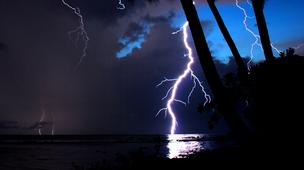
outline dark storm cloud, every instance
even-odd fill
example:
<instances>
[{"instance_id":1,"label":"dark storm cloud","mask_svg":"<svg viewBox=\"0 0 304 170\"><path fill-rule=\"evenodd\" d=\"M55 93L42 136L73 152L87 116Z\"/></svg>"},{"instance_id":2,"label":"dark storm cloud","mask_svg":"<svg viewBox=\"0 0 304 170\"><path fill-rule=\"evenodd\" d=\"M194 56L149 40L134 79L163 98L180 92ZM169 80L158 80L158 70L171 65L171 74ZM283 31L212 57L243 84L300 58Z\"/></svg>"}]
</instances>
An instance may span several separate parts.
<instances>
[{"instance_id":1,"label":"dark storm cloud","mask_svg":"<svg viewBox=\"0 0 304 170\"><path fill-rule=\"evenodd\" d=\"M66 0L71 6L75 7L79 7L79 8L85 19L85 20L96 19L105 24L108 25L116 24L117 19L122 16L127 15L127 10L132 12L133 8L129 7L131 8L126 9L126 11L117 11L117 2L114 0L92 0L88 1L78 0Z\"/></svg>"},{"instance_id":2,"label":"dark storm cloud","mask_svg":"<svg viewBox=\"0 0 304 170\"><path fill-rule=\"evenodd\" d=\"M203 29L204 27L204 33L208 36L214 29L214 22L213 22L210 20L203 20L200 22L202 26Z\"/></svg>"},{"instance_id":3,"label":"dark storm cloud","mask_svg":"<svg viewBox=\"0 0 304 170\"><path fill-rule=\"evenodd\" d=\"M151 28L152 27L156 24L159 24L165 22L170 22L173 17L174 17L174 13L169 11L166 15L162 16L152 16L149 14L147 14L138 20L139 21L129 23L128 27L123 35L120 40L121 45L121 50L118 54L117 57L121 58L126 57L132 54L133 50L136 48L140 48L141 45L145 38L149 33Z\"/></svg>"},{"instance_id":4,"label":"dark storm cloud","mask_svg":"<svg viewBox=\"0 0 304 170\"><path fill-rule=\"evenodd\" d=\"M155 118L155 114L165 104L161 99L168 87L160 88L154 88L164 76L175 78L184 67L186 63L185 52L182 40L182 34L171 35L176 29L171 27L170 22L176 10L180 9L179 1L166 0L151 4L146 1L126 1L127 9L123 11L117 10L115 1L111 0L107 1L94 0L90 1L70 0L71 4L79 7L85 19L85 25L90 38L87 56L76 72L74 70L75 65L78 61L82 51L82 43L75 44L66 33L78 26L78 19L71 10L62 5L60 1L46 0L30 0L26 1L16 0L0 0L0 19L2 23L0 30L1 43L5 45L6 52L0 65L0 120L13 120L18 122L13 126L38 128L41 115L41 106L46 105L45 111L54 113L54 121L46 124L54 123L57 133L163 133L168 131L169 118L163 120L162 116ZM121 37L141 34L145 32L145 40L142 45L141 49L136 49L128 58L118 59L114 56L121 46L118 41ZM184 117L185 122L180 122L186 129L200 131L205 128L201 125L208 121L206 116L196 114L196 107L202 99L198 94L190 112L183 107L185 115L178 115ZM209 21L203 21L204 28L210 33L213 29L213 24ZM198 64L195 69L200 77L204 76ZM146 25L150 26L149 33L143 31ZM36 131L29 131L26 133L36 133ZM14 131L19 134L24 132Z\"/></svg>"},{"instance_id":5,"label":"dark storm cloud","mask_svg":"<svg viewBox=\"0 0 304 170\"><path fill-rule=\"evenodd\" d=\"M6 45L0 42L0 50L2 50L6 48Z\"/></svg>"},{"instance_id":6,"label":"dark storm cloud","mask_svg":"<svg viewBox=\"0 0 304 170\"><path fill-rule=\"evenodd\" d=\"M127 41L131 42L136 41L139 37L139 35L147 34L145 32L145 26L137 23L132 22L132 23L129 24L127 29L125 33L124 32L124 37L130 39Z\"/></svg>"},{"instance_id":7,"label":"dark storm cloud","mask_svg":"<svg viewBox=\"0 0 304 170\"><path fill-rule=\"evenodd\" d=\"M145 22L150 23L154 23L167 22L171 20L174 16L175 14L172 12L168 13L168 16L163 16L153 17L149 15L146 15L143 19Z\"/></svg>"},{"instance_id":8,"label":"dark storm cloud","mask_svg":"<svg viewBox=\"0 0 304 170\"><path fill-rule=\"evenodd\" d=\"M130 23L125 33L126 36L130 36L140 34L144 33L143 32L143 28L144 30L143 26L140 25L140 24L132 22L133 23Z\"/></svg>"},{"instance_id":9,"label":"dark storm cloud","mask_svg":"<svg viewBox=\"0 0 304 170\"><path fill-rule=\"evenodd\" d=\"M20 128L17 121L0 121L0 129L19 129Z\"/></svg>"},{"instance_id":10,"label":"dark storm cloud","mask_svg":"<svg viewBox=\"0 0 304 170\"><path fill-rule=\"evenodd\" d=\"M114 0L102 0L104 1L96 0L92 0L88 2L81 0L71 0L69 1L65 0L75 7L81 7L82 12L87 19L97 19L102 22L103 22L107 25L117 24L117 20L125 16L130 17L137 15L141 17L151 14L155 16L157 12L159 7L166 5L167 10L166 13L171 11L176 4L180 4L178 0L165 0L161 2L150 0L126 0L122 2L126 5L126 10L117 10L118 1ZM160 13L161 16L164 13Z\"/></svg>"},{"instance_id":11,"label":"dark storm cloud","mask_svg":"<svg viewBox=\"0 0 304 170\"><path fill-rule=\"evenodd\" d=\"M42 122L37 122L32 125L29 127L28 128L28 129L33 130L41 129L47 127L48 126L52 126L53 124L53 122L45 121L40 121Z\"/></svg>"}]
</instances>

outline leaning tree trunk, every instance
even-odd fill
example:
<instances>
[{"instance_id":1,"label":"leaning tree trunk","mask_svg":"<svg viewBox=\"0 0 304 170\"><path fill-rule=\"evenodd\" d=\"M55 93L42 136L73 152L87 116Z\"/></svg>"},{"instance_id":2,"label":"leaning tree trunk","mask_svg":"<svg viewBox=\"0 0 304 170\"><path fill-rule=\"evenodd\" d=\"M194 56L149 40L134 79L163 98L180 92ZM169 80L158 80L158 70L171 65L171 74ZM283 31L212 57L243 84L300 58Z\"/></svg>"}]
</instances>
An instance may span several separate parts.
<instances>
[{"instance_id":1,"label":"leaning tree trunk","mask_svg":"<svg viewBox=\"0 0 304 170\"><path fill-rule=\"evenodd\" d=\"M220 111L223 115L232 132L238 137L247 137L247 131L246 127L235 112L233 103L231 99L223 85L217 71L214 63L204 34L198 17L197 12L193 4L192 0L181 0L182 5L187 18L197 52L201 65L203 69L210 88L212 92L216 102L219 106Z\"/></svg>"},{"instance_id":2,"label":"leaning tree trunk","mask_svg":"<svg viewBox=\"0 0 304 170\"><path fill-rule=\"evenodd\" d=\"M221 31L232 53L236 62L238 69L239 74L241 79L244 80L246 79L248 73L245 65L243 59L242 59L240 54L226 26L225 25L223 20L215 4L215 0L207 0L207 1L212 12Z\"/></svg>"},{"instance_id":3,"label":"leaning tree trunk","mask_svg":"<svg viewBox=\"0 0 304 170\"><path fill-rule=\"evenodd\" d=\"M264 54L267 61L271 61L274 60L273 52L272 51L271 42L269 36L268 30L264 14L264 12L263 12L265 0L252 0L252 4L254 9L254 11L256 18L258 28L263 49L264 49Z\"/></svg>"}]
</instances>

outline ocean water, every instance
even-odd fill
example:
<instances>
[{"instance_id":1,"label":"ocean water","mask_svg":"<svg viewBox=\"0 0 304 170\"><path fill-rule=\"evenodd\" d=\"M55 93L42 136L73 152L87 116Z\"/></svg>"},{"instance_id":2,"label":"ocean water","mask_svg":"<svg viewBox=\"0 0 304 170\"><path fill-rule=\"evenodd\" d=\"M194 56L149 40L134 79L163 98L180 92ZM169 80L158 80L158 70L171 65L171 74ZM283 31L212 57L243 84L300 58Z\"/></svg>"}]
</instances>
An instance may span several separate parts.
<instances>
[{"instance_id":1,"label":"ocean water","mask_svg":"<svg viewBox=\"0 0 304 170\"><path fill-rule=\"evenodd\" d=\"M118 166L124 162L124 161L134 159L138 157L154 158L181 159L187 158L192 155L209 150L218 149L222 147L232 146L235 143L225 136L197 134L179 134L177 135L121 135L75 136L0 136L0 169L3 170L32 169L61 170L70 169L75 165L79 165L85 167L96 162L100 162L112 166Z\"/></svg>"}]
</instances>

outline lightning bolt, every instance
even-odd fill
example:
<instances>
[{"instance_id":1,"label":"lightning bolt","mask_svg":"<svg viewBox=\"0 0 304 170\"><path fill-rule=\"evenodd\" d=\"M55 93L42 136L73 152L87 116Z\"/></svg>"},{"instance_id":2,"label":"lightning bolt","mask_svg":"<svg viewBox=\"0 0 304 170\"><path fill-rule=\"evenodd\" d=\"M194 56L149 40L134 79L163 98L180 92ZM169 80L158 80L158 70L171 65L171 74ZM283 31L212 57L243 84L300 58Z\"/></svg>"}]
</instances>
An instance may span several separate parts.
<instances>
[{"instance_id":1,"label":"lightning bolt","mask_svg":"<svg viewBox=\"0 0 304 170\"><path fill-rule=\"evenodd\" d=\"M51 134L54 135L55 131L55 122L54 124L55 120L53 113L51 113L52 120L51 124L52 122Z\"/></svg>"},{"instance_id":2,"label":"lightning bolt","mask_svg":"<svg viewBox=\"0 0 304 170\"><path fill-rule=\"evenodd\" d=\"M46 114L45 110L46 109L42 108L42 113L39 121L37 125L38 129L38 134L41 135L42 135L42 129L45 125L46 121L45 122ZM51 113L51 117L52 121L47 123L50 124L51 124L52 128L51 126L51 135L54 135L55 129L54 121L54 117L53 113Z\"/></svg>"},{"instance_id":3,"label":"lightning bolt","mask_svg":"<svg viewBox=\"0 0 304 170\"><path fill-rule=\"evenodd\" d=\"M235 3L238 8L243 11L244 17L243 24L247 32L248 31L255 39L256 40L252 43L250 53L250 59L247 63L247 67L250 72L250 65L254 57L254 55L253 51L255 47L255 46L259 46L262 50L262 47L260 43L259 42L260 37L259 35L254 33L248 26L247 21L250 17L250 19L254 18L247 15L247 11L242 7L239 5L239 1L237 0L236 1L236 3ZM247 0L247 3L251 5L252 7L252 5L249 1L250 0Z\"/></svg>"},{"instance_id":4,"label":"lightning bolt","mask_svg":"<svg viewBox=\"0 0 304 170\"><path fill-rule=\"evenodd\" d=\"M252 5L250 1L251 0L247 0L247 4L251 6L252 8Z\"/></svg>"},{"instance_id":5,"label":"lightning bolt","mask_svg":"<svg viewBox=\"0 0 304 170\"><path fill-rule=\"evenodd\" d=\"M79 26L75 28L75 29L68 32L69 36L76 34L77 35L76 40L77 43L80 38L81 37L84 42L84 46L82 50L82 54L76 66L75 67L75 71L80 66L83 60L87 55L88 43L90 39L87 32L85 28L84 20L80 10L78 7L74 7L72 6L64 0L61 0L63 5L67 7L73 11L75 15L79 18Z\"/></svg>"},{"instance_id":6,"label":"lightning bolt","mask_svg":"<svg viewBox=\"0 0 304 170\"><path fill-rule=\"evenodd\" d=\"M183 37L184 45L188 52L189 53L185 55L189 60L187 66L184 71L178 78L174 79L169 79L165 77L156 87L162 86L164 83L173 82L174 82L174 86L170 87L166 94L162 99L163 100L167 99L170 94L170 98L167 101L166 107L159 110L156 115L157 117L161 112L165 112L165 115L169 114L171 118L171 125L170 132L171 134L175 134L176 127L177 125L177 121L174 110L173 109L173 103L177 102L182 104L186 106L188 104L187 103L183 101L176 98L176 95L179 89L179 87L182 82L185 78L189 76L192 78L193 82L193 86L188 96L188 101L186 102L190 103L190 99L195 89L199 86L205 98L204 106L208 103L212 102L211 101L211 96L206 92L204 87L202 83L196 75L195 75L193 69L192 71L192 66L194 63L193 51L189 44L187 40L188 38L188 31L187 33L188 22L186 22L178 31L171 33L174 34L178 34L179 32L183 32ZM119 0L118 3L121 7L116 7L117 9L124 10L125 6L122 2L122 0ZM192 4L195 4L194 0Z\"/></svg>"},{"instance_id":7,"label":"lightning bolt","mask_svg":"<svg viewBox=\"0 0 304 170\"><path fill-rule=\"evenodd\" d=\"M44 121L45 117L46 113L45 115L45 111L46 110L42 109L42 114L40 119L38 123L38 131L39 135L43 135L42 134L41 130L43 126L42 125Z\"/></svg>"},{"instance_id":8,"label":"lightning bolt","mask_svg":"<svg viewBox=\"0 0 304 170\"><path fill-rule=\"evenodd\" d=\"M304 43L298 45L294 47L292 47L296 50L301 49L304 45Z\"/></svg>"},{"instance_id":9,"label":"lightning bolt","mask_svg":"<svg viewBox=\"0 0 304 170\"><path fill-rule=\"evenodd\" d=\"M256 46L260 47L261 50L263 50L262 45L259 43L260 39L260 35L255 33L254 32L252 29L250 29L247 23L248 19L252 19L255 17L248 16L246 9L240 6L239 1L240 0L236 0L235 3L236 6L243 12L244 16L243 24L247 32L249 32L255 39L255 40L251 45L250 55L250 59L247 63L247 67L250 72L250 66L252 61L254 57L254 49ZM271 46L275 52L276 51L279 55L282 51L275 47L273 43L271 43ZM247 0L247 4L249 4L252 8L252 5L249 0Z\"/></svg>"},{"instance_id":10,"label":"lightning bolt","mask_svg":"<svg viewBox=\"0 0 304 170\"><path fill-rule=\"evenodd\" d=\"M120 6L115 7L120 10L124 10L126 8L124 2L123 4L122 0L118 0L118 5Z\"/></svg>"},{"instance_id":11,"label":"lightning bolt","mask_svg":"<svg viewBox=\"0 0 304 170\"><path fill-rule=\"evenodd\" d=\"M186 22L181 28L181 29L177 31L172 33L172 34L176 34L182 31L183 33L183 39L184 45L187 50L188 53L185 55L188 59L187 67L185 69L182 74L177 77L179 78L173 79L168 79L166 78L157 85L157 88L165 83L172 82L175 84L171 87L170 87L166 94L163 98L162 100L169 98L166 103L166 107L159 110L156 116L160 114L161 112L165 112L165 115L169 114L171 118L171 125L170 132L171 134L175 134L177 123L177 121L173 107L173 104L176 102L186 105L186 102L179 100L176 96L181 84L185 78L190 76L192 78L193 82L193 86L188 96L188 103L190 103L190 98L197 86L201 88L202 93L204 94L205 100L204 105L211 102L211 97L210 95L206 93L205 89L198 77L195 75L193 69L192 71L192 66L194 63L193 51L188 42L188 34L187 30L188 26L188 22Z\"/></svg>"}]
</instances>

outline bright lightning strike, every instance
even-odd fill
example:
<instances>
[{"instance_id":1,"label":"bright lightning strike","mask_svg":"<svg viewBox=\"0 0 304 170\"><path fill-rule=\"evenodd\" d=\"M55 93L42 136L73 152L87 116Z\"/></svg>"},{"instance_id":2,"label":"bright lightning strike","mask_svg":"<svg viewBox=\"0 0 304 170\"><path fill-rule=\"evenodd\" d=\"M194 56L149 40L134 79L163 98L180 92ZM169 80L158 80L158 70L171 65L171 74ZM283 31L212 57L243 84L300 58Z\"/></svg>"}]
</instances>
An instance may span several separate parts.
<instances>
[{"instance_id":1,"label":"bright lightning strike","mask_svg":"<svg viewBox=\"0 0 304 170\"><path fill-rule=\"evenodd\" d=\"M80 37L82 38L84 42L84 46L82 50L82 54L75 68L75 70L79 67L83 60L87 55L88 43L90 39L87 32L85 28L84 20L79 8L78 7L74 7L69 4L64 0L62 0L63 5L64 5L70 9L73 10L74 14L79 17L79 26L75 28L75 29L68 32L69 35L76 34L77 36L76 40L78 41Z\"/></svg>"},{"instance_id":2,"label":"bright lightning strike","mask_svg":"<svg viewBox=\"0 0 304 170\"><path fill-rule=\"evenodd\" d=\"M181 28L181 29L177 31L172 33L172 34L176 34L182 31L183 31L183 37L184 45L187 50L187 55L185 55L189 60L187 66L182 74L176 79L168 79L166 78L157 85L157 87L158 87L168 82L173 82L174 84L167 92L165 96L162 100L164 100L169 97L165 108L160 109L156 116L160 114L161 112L165 112L165 114L169 113L169 114L171 118L171 127L170 132L171 134L175 134L177 124L177 120L173 108L173 104L176 102L186 105L186 102L184 102L176 98L177 93L179 89L180 85L185 78L189 76L192 78L193 82L193 86L188 96L188 103L190 103L190 98L198 84L201 89L202 93L204 94L205 100L204 105L211 102L211 97L210 95L206 93L205 89L198 77L195 75L193 69L192 71L192 66L194 63L193 51L189 44L187 40L188 38L188 34L187 30L188 26L188 22L186 22Z\"/></svg>"},{"instance_id":3,"label":"bright lightning strike","mask_svg":"<svg viewBox=\"0 0 304 170\"><path fill-rule=\"evenodd\" d=\"M124 2L123 4L122 0L118 0L118 5L120 6L115 7L120 10L124 10L126 8Z\"/></svg>"},{"instance_id":4,"label":"bright lightning strike","mask_svg":"<svg viewBox=\"0 0 304 170\"><path fill-rule=\"evenodd\" d=\"M247 23L248 18L249 19L253 19L255 17L252 17L248 16L246 9L240 6L239 4L239 0L236 0L235 3L236 6L243 12L244 16L243 24L247 32L249 32L255 39L256 40L252 43L250 53L250 59L247 63L247 67L250 72L250 65L254 57L254 56L253 52L255 47L257 46L261 48L261 50L263 50L262 46L259 42L260 38L260 35L256 34L253 30L250 29ZM279 54L283 51L280 50L271 43L271 47ZM247 5L248 3L251 7L253 5L247 0Z\"/></svg>"}]
</instances>

